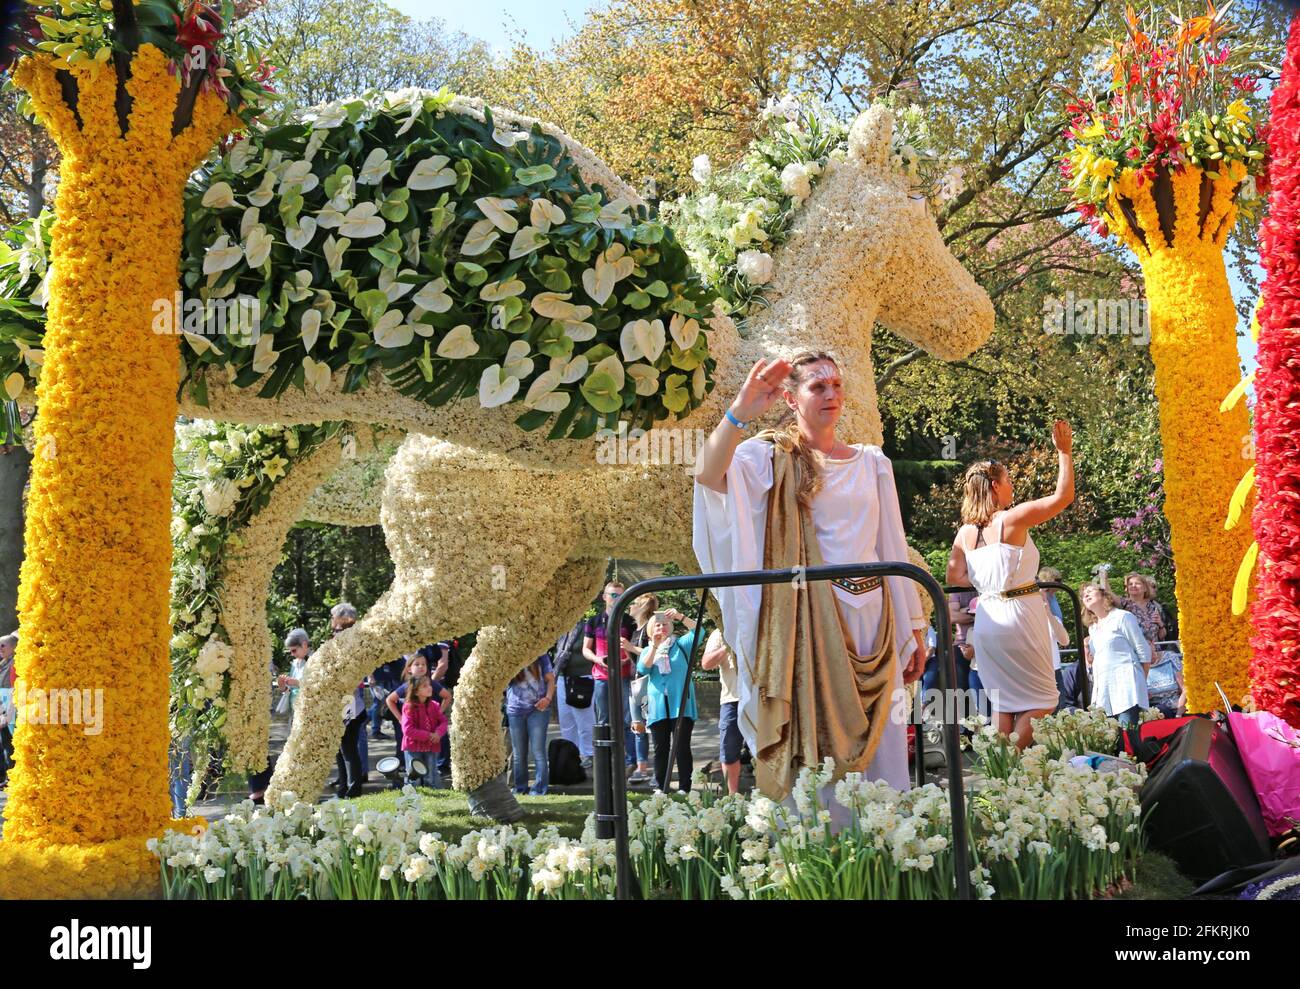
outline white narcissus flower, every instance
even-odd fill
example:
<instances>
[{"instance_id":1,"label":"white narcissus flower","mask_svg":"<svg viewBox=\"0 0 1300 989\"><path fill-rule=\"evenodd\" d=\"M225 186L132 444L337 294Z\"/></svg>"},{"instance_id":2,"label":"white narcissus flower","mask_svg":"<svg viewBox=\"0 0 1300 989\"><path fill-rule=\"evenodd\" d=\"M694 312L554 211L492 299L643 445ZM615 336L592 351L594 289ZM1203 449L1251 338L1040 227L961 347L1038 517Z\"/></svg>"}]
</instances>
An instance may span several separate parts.
<instances>
[{"instance_id":1,"label":"white narcissus flower","mask_svg":"<svg viewBox=\"0 0 1300 989\"><path fill-rule=\"evenodd\" d=\"M229 269L239 262L243 256L243 249L237 244L231 244L228 235L222 234L206 249L202 270L205 275L213 275Z\"/></svg>"},{"instance_id":2,"label":"white narcissus flower","mask_svg":"<svg viewBox=\"0 0 1300 989\"><path fill-rule=\"evenodd\" d=\"M378 206L372 202L363 202L349 210L339 225L339 235L351 238L364 239L382 235L386 228L385 220L378 213Z\"/></svg>"},{"instance_id":3,"label":"white narcissus flower","mask_svg":"<svg viewBox=\"0 0 1300 989\"><path fill-rule=\"evenodd\" d=\"M658 359L665 346L665 332L662 320L637 319L625 324L620 337L620 346L624 360L629 362L643 359L651 363Z\"/></svg>"},{"instance_id":4,"label":"white narcissus flower","mask_svg":"<svg viewBox=\"0 0 1300 989\"><path fill-rule=\"evenodd\" d=\"M386 148L377 147L368 154L362 166L361 172L356 181L358 185L377 185L388 175L392 167Z\"/></svg>"},{"instance_id":5,"label":"white narcissus flower","mask_svg":"<svg viewBox=\"0 0 1300 989\"><path fill-rule=\"evenodd\" d=\"M234 207L236 202L233 192L229 184L223 181L213 184L206 190L200 202L203 207L220 209Z\"/></svg>"},{"instance_id":6,"label":"white narcissus flower","mask_svg":"<svg viewBox=\"0 0 1300 989\"><path fill-rule=\"evenodd\" d=\"M750 283L758 285L765 284L770 281L773 276L774 268L773 258L765 252L754 250L747 250L740 253L737 258L737 269Z\"/></svg>"},{"instance_id":7,"label":"white narcissus flower","mask_svg":"<svg viewBox=\"0 0 1300 989\"><path fill-rule=\"evenodd\" d=\"M707 154L702 154L695 157L692 162L692 168L691 173L693 180L697 183L701 184L707 181L710 177L712 173L712 168L710 159Z\"/></svg>"},{"instance_id":8,"label":"white narcissus flower","mask_svg":"<svg viewBox=\"0 0 1300 989\"><path fill-rule=\"evenodd\" d=\"M244 250L245 260L248 266L255 269L261 266L268 258L274 241L264 225L259 224L250 231L244 243Z\"/></svg>"},{"instance_id":9,"label":"white narcissus flower","mask_svg":"<svg viewBox=\"0 0 1300 989\"><path fill-rule=\"evenodd\" d=\"M447 167L450 159L440 154L419 161L406 181L406 186L414 191L426 191L455 185L457 178L455 169Z\"/></svg>"},{"instance_id":10,"label":"white narcissus flower","mask_svg":"<svg viewBox=\"0 0 1300 989\"><path fill-rule=\"evenodd\" d=\"M447 333L439 343L436 352L438 356L448 359L459 360L471 357L479 351L479 345L475 340L470 326L466 324L460 324Z\"/></svg>"}]
</instances>

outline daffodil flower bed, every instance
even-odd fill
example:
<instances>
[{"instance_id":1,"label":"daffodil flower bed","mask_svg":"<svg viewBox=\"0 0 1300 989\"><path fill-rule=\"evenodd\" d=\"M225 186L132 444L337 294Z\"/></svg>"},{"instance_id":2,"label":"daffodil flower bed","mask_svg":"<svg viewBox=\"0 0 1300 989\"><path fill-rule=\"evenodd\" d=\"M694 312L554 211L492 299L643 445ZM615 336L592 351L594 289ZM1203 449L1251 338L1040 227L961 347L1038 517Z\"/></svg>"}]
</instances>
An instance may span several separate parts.
<instances>
[{"instance_id":1,"label":"daffodil flower bed","mask_svg":"<svg viewBox=\"0 0 1300 989\"><path fill-rule=\"evenodd\" d=\"M506 825L471 831L451 843L420 828L420 798L408 787L392 812L362 810L343 800L312 807L286 795L284 812L243 804L229 816L196 833L171 832L149 845L159 861L163 895L169 898L240 899L588 899L613 897L614 843L594 837L594 815L579 839L563 837L551 826L535 833ZM724 795L702 784L683 797L655 794L629 811L630 859L642 897L690 899L940 899L953 897L952 831L947 791L933 784L902 793L853 773L832 784L830 766L803 769L790 802L779 805L762 796ZM983 724L974 747L987 766L996 754L1004 769L983 779L967 801L973 883L981 898L1080 898L1104 893L1132 874L1143 848L1136 773L1105 773L1069 766L1070 749L1053 758L1039 745L1017 754L1011 743Z\"/></svg>"},{"instance_id":2,"label":"daffodil flower bed","mask_svg":"<svg viewBox=\"0 0 1300 989\"><path fill-rule=\"evenodd\" d=\"M212 365L229 368L237 388L258 385L264 398L291 388L322 389L341 371L346 392L364 387L372 368L381 368L398 391L434 405L473 395L487 409L516 400L523 408L517 425L534 430L555 416L551 436L581 438L621 419L643 426L696 407L711 387L712 360L702 323L712 315L713 295L697 278L673 236L646 208L587 184L567 144L537 125L526 131L495 123L490 107L476 114L450 93L411 90L320 107L302 120L286 119L233 146L188 196L183 285L203 298L257 300L261 331L222 337L186 331L188 372L201 402L206 381L198 372Z\"/></svg>"}]
</instances>

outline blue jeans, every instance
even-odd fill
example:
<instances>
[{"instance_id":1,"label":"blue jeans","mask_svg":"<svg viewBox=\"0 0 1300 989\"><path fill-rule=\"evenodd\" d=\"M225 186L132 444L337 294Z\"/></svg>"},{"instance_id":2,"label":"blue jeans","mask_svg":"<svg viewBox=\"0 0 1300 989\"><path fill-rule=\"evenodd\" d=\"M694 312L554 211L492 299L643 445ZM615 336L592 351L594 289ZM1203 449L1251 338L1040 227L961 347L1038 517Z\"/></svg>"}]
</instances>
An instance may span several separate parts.
<instances>
[{"instance_id":1,"label":"blue jeans","mask_svg":"<svg viewBox=\"0 0 1300 989\"><path fill-rule=\"evenodd\" d=\"M625 730L625 762L627 766L635 765L637 749L637 741L631 730L631 711L630 680L625 678L623 682L623 706ZM595 724L609 723L608 680L595 679L592 705L595 710ZM645 748L648 754L648 742Z\"/></svg>"},{"instance_id":2,"label":"blue jeans","mask_svg":"<svg viewBox=\"0 0 1300 989\"><path fill-rule=\"evenodd\" d=\"M361 771L362 782L368 779L370 764L368 756L368 733L363 726L359 734L358 746L360 751Z\"/></svg>"},{"instance_id":3,"label":"blue jeans","mask_svg":"<svg viewBox=\"0 0 1300 989\"><path fill-rule=\"evenodd\" d=\"M547 731L551 716L550 708L544 711L535 710L526 714L507 714L514 759L514 791L519 794L530 792L534 795L545 795L549 790L549 771L547 751ZM528 759L530 751L533 759L536 780L531 792L528 786Z\"/></svg>"},{"instance_id":4,"label":"blue jeans","mask_svg":"<svg viewBox=\"0 0 1300 989\"><path fill-rule=\"evenodd\" d=\"M975 697L978 710L985 718L991 718L992 710L988 697L982 686L982 682L979 676L978 670L970 669L968 675L968 689Z\"/></svg>"},{"instance_id":5,"label":"blue jeans","mask_svg":"<svg viewBox=\"0 0 1300 989\"><path fill-rule=\"evenodd\" d=\"M1136 705L1126 710L1118 713L1115 716L1121 726L1126 728L1138 726L1143 709L1140 705Z\"/></svg>"},{"instance_id":6,"label":"blue jeans","mask_svg":"<svg viewBox=\"0 0 1300 989\"><path fill-rule=\"evenodd\" d=\"M637 764L644 764L649 765L650 761L650 735L648 730L641 733L633 733L635 741L635 760Z\"/></svg>"},{"instance_id":7,"label":"blue jeans","mask_svg":"<svg viewBox=\"0 0 1300 989\"><path fill-rule=\"evenodd\" d=\"M386 705L375 699L372 692L369 711L370 719L370 730L372 735L377 737L382 734L383 717L383 713L386 709Z\"/></svg>"},{"instance_id":8,"label":"blue jeans","mask_svg":"<svg viewBox=\"0 0 1300 989\"><path fill-rule=\"evenodd\" d=\"M438 767L438 753L430 752L414 752L408 751L403 753L408 778L412 778L415 785L435 789L441 789L441 777ZM412 762L417 759L424 764L426 771L422 777L412 777Z\"/></svg>"}]
</instances>

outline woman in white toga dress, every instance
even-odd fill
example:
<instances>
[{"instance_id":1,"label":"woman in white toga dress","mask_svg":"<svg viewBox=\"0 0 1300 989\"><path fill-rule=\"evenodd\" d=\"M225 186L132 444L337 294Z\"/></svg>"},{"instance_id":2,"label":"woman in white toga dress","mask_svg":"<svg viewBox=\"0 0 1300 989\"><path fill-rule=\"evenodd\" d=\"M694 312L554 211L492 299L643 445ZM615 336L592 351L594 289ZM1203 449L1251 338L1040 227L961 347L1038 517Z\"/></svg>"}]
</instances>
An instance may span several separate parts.
<instances>
[{"instance_id":1,"label":"woman in white toga dress","mask_svg":"<svg viewBox=\"0 0 1300 989\"><path fill-rule=\"evenodd\" d=\"M821 485L809 507L825 564L908 560L908 556L891 464L878 446L842 444L833 434L843 403L843 386L833 359L824 354L800 354L791 363L758 361L729 412L741 424L763 415L783 392L802 432L818 452ZM762 570L769 490L773 483L773 445L761 439L744 440L745 430L726 417L703 447L696 477L693 543L702 572ZM892 596L897 656L892 691L920 675L924 654L922 635L926 624L916 586L906 579L892 577L882 586L857 595L837 585L834 590L854 650L864 653L877 641L884 592ZM737 657L738 724L751 750L755 752L757 694L753 669L762 592L760 585L714 589L722 611L725 637ZM890 718L865 775L904 790L909 787L905 718Z\"/></svg>"},{"instance_id":2,"label":"woman in white toga dress","mask_svg":"<svg viewBox=\"0 0 1300 989\"><path fill-rule=\"evenodd\" d=\"M971 639L982 683L993 709L998 729L1004 734L1015 732L1020 749L1032 744L1032 719L1049 714L1056 708L1059 697L1052 661L1053 636L1047 603L1035 584L1040 555L1030 536L1030 527L1047 521L1059 514L1073 501L1074 489L1071 430L1067 422L1057 421L1052 435L1058 452L1058 481L1053 495L1013 506L1014 494L1006 467L991 460L972 464L965 476L961 526L954 541L946 575L950 585L973 585L980 595Z\"/></svg>"}]
</instances>

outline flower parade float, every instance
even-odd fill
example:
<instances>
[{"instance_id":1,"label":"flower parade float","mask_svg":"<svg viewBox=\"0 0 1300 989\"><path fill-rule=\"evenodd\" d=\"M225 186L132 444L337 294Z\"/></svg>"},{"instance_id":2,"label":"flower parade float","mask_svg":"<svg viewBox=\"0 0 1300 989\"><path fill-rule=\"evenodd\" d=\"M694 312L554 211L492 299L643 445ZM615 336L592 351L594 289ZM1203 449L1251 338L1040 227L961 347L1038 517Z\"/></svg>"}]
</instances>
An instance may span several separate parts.
<instances>
[{"instance_id":1,"label":"flower parade float","mask_svg":"<svg viewBox=\"0 0 1300 989\"><path fill-rule=\"evenodd\" d=\"M1249 101L1256 82L1248 47L1226 45L1227 23L1217 12L1181 21L1167 38L1150 16L1145 24L1129 9L1126 38L1116 44L1109 62L1112 84L1106 98L1076 97L1068 136L1076 142L1061 164L1077 209L1100 235L1117 237L1138 259L1146 284L1165 473L1165 511L1170 524L1189 710L1207 711L1219 704L1216 681L1233 700L1246 695L1250 655L1248 623L1232 614L1233 575L1252 541L1244 526L1225 529L1222 518L1242 474L1251 425L1244 404L1219 414L1220 401L1240 382L1235 311L1223 259L1224 246L1262 171L1266 148Z\"/></svg>"},{"instance_id":2,"label":"flower parade float","mask_svg":"<svg viewBox=\"0 0 1300 989\"><path fill-rule=\"evenodd\" d=\"M1257 595L1252 614L1256 632L1251 674L1255 703L1300 728L1300 557L1300 414L1296 400L1300 392L1300 178L1300 17L1292 20L1281 79L1271 97L1270 159L1270 192L1268 210L1261 229L1261 262L1266 274L1258 320L1258 369L1255 375L1256 500L1252 524L1259 548Z\"/></svg>"},{"instance_id":3,"label":"flower parade float","mask_svg":"<svg viewBox=\"0 0 1300 989\"><path fill-rule=\"evenodd\" d=\"M222 30L233 10L118 1L107 10L93 3L64 4L64 18L41 17L36 35L21 40L13 79L63 155L48 273L48 327L43 336L37 423L19 600L21 639L17 654L20 727L0 849L0 896L129 896L157 889L145 842L167 826L168 582L170 559L172 443L179 366L176 339L152 332L153 300L172 297L178 283L186 181L220 138L256 110L262 89L255 52ZM59 690L86 693L102 689L101 731L47 716L41 700Z\"/></svg>"},{"instance_id":4,"label":"flower parade float","mask_svg":"<svg viewBox=\"0 0 1300 989\"><path fill-rule=\"evenodd\" d=\"M389 424L412 432L387 473L382 517L398 573L394 584L358 625L324 645L308 670L290 739L267 797L319 792L338 742L337 699L383 656L468 629L483 629L457 695L456 786L473 792L491 783L505 762L495 721L497 697L524 654L540 652L583 611L602 577L604 556L625 546L692 563L687 525L665 539L662 519L689 519L690 476L680 466L602 463L595 432L624 423L642 427L675 413L683 435L716 422L722 407L711 395L715 382L734 390L757 356L829 347L865 389L846 422L853 435L879 443L879 417L871 387L870 333L876 319L945 358L959 358L987 339L993 320L988 298L949 253L899 161L889 110L874 108L849 126L790 120L740 167L759 169L746 199L707 215L691 256L596 158L553 128L443 93L409 91L318 108L305 121L272 123L239 140L188 194L181 284L205 301L255 299L263 312L259 333L212 334L185 326L182 411L246 423L315 423L325 419ZM205 609L179 605L181 647L206 700L221 690L229 705L210 719L228 728L259 692L232 686L235 676L261 676L258 658L238 659L220 627L229 615L255 613L261 598ZM765 286L761 306L746 292L743 307L699 279L691 264L707 250L727 277ZM236 511L230 487L213 477L200 498L212 515ZM267 480L277 455L234 482ZM29 371L17 346L5 374ZM748 320L748 338L740 337L728 308ZM200 521L199 541L221 539ZM422 433L472 442L468 450ZM438 573L459 573L453 588Z\"/></svg>"}]
</instances>

